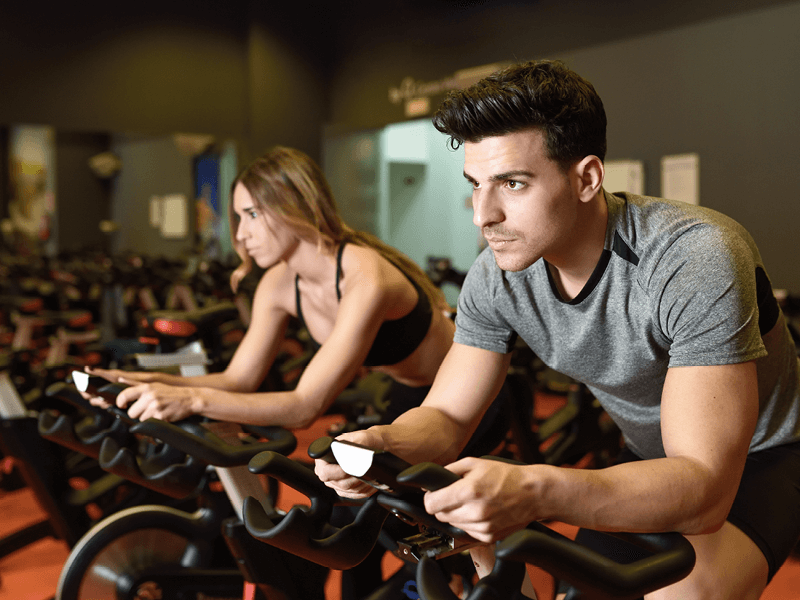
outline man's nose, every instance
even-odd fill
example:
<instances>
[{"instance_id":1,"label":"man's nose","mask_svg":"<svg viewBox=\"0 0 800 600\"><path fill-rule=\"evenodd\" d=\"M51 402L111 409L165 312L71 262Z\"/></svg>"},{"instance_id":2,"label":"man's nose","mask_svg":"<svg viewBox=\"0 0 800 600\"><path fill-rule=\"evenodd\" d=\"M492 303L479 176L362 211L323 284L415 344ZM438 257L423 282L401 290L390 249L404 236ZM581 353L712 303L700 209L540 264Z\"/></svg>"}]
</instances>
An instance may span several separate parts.
<instances>
[{"instance_id":1,"label":"man's nose","mask_svg":"<svg viewBox=\"0 0 800 600\"><path fill-rule=\"evenodd\" d=\"M503 213L495 193L490 190L476 190L473 194L473 223L480 228L496 223L502 222L504 219Z\"/></svg>"}]
</instances>

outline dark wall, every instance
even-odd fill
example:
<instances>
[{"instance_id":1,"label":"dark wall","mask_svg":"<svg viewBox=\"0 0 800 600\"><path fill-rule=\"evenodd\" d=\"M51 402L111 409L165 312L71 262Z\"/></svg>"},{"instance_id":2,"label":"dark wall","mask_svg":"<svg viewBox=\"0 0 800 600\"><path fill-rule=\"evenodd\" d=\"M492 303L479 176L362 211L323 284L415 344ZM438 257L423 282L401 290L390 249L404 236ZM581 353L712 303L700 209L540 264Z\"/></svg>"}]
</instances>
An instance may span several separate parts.
<instances>
[{"instance_id":1,"label":"dark wall","mask_svg":"<svg viewBox=\"0 0 800 600\"><path fill-rule=\"evenodd\" d=\"M46 9L36 4L5 3L0 11L0 80L4 86L0 101L0 117L4 122L42 123L73 130L94 131L138 131L155 132L198 131L235 135L243 133L242 118L246 85L246 13L238 2L143 1L120 7L97 2L52 4Z\"/></svg>"},{"instance_id":2,"label":"dark wall","mask_svg":"<svg viewBox=\"0 0 800 600\"><path fill-rule=\"evenodd\" d=\"M700 203L733 216L749 229L758 243L774 285L800 292L800 263L796 259L796 242L800 235L800 181L791 174L798 155L796 140L800 125L800 47L795 26L800 20L800 2L692 3L679 1L646 3L632 2L601 3L576 0L560 3L544 1L533 3L488 4L459 12L434 2L440 12L455 15L448 19L409 15L404 22L399 13L382 32L351 38L331 82L331 130L366 128L404 119L403 106L390 103L388 91L409 76L418 82L435 82L461 69L497 62L559 57L594 84L603 99L609 119L608 159L639 159L645 163L647 193L660 195L660 158L665 155L697 152L700 156Z\"/></svg>"},{"instance_id":3,"label":"dark wall","mask_svg":"<svg viewBox=\"0 0 800 600\"><path fill-rule=\"evenodd\" d=\"M800 49L795 25L800 21L800 2L746 14L573 53L570 57L575 68L593 81L604 99L609 119L609 158L633 158L645 161L648 193L660 194L660 158L665 155L698 152L700 159L700 203L726 213L744 225L756 240L774 286L800 292L800 264L797 260L797 241L800 237L800 181L790 175L798 158L797 137L800 127Z\"/></svg>"},{"instance_id":4,"label":"dark wall","mask_svg":"<svg viewBox=\"0 0 800 600\"><path fill-rule=\"evenodd\" d=\"M123 167L112 182L112 194L111 218L122 226L111 236L111 253L138 252L153 256L177 257L190 255L193 251L195 226L193 160L190 156L180 152L170 136L114 135L111 146L112 152L119 157ZM181 195L186 201L184 216L186 228L185 235L164 237L159 226L150 222L150 205L152 196L174 195Z\"/></svg>"},{"instance_id":5,"label":"dark wall","mask_svg":"<svg viewBox=\"0 0 800 600\"><path fill-rule=\"evenodd\" d=\"M277 11L274 3L255 0L250 5L248 33L248 107L246 160L254 158L274 145L287 145L299 148L318 160L321 152L321 130L328 117L327 71L333 58L331 52L331 39L336 32L328 13L335 11L337 3L321 2L284 2Z\"/></svg>"},{"instance_id":6,"label":"dark wall","mask_svg":"<svg viewBox=\"0 0 800 600\"><path fill-rule=\"evenodd\" d=\"M11 195L9 176L9 133L8 128L0 125L0 219L5 219L8 215L8 205Z\"/></svg>"},{"instance_id":7,"label":"dark wall","mask_svg":"<svg viewBox=\"0 0 800 600\"><path fill-rule=\"evenodd\" d=\"M220 141L234 140L240 164L247 162L274 144L294 146L319 159L321 132L326 116L325 69L331 54L324 51L329 22L293 4L277 13L264 0L170 0L166 1L142 0L121 7L91 0L72 4L0 3L0 133L10 124L39 124L53 126L58 136L57 179L59 250L71 250L106 242L95 225L112 210L84 166L94 132L155 139L176 132L211 133ZM149 189L168 176L154 171L136 184ZM5 166L1 177L0 215L5 214L8 200ZM132 207L115 207L120 214L142 211L140 197ZM90 210L92 226L75 221L77 213ZM179 248L179 241L169 240L152 248ZM87 234L77 238L82 225ZM114 234L114 245L122 234Z\"/></svg>"},{"instance_id":8,"label":"dark wall","mask_svg":"<svg viewBox=\"0 0 800 600\"><path fill-rule=\"evenodd\" d=\"M58 175L56 179L56 196L59 207L57 211L57 228L59 251L77 251L87 249L97 249L106 251L110 250L108 237L99 230L99 221L110 218L110 181L98 178L91 170L88 165L89 158L110 149L111 137L107 134L98 134L57 131L55 138L55 162Z\"/></svg>"},{"instance_id":9,"label":"dark wall","mask_svg":"<svg viewBox=\"0 0 800 600\"><path fill-rule=\"evenodd\" d=\"M408 77L420 82L437 81L463 69L495 62L547 57L561 57L595 83L609 111L609 158L638 158L646 161L648 192L657 193L658 157L677 152L701 153L701 202L731 214L753 231L777 285L800 291L800 269L794 261L799 183L787 174L793 166L800 94L800 47L791 26L800 20L800 1L773 0L621 0L612 3L593 0L484 1L480 0L419 0L280 3L280 7L263 0L143 0L120 7L94 1L42 7L35 3L0 3L0 127L13 123L50 124L58 131L166 134L177 131L202 132L238 140L242 163L275 144L294 145L319 159L322 128L367 129L406 119L402 105L389 102L389 91Z\"/></svg>"},{"instance_id":10,"label":"dark wall","mask_svg":"<svg viewBox=\"0 0 800 600\"><path fill-rule=\"evenodd\" d=\"M398 87L408 76L419 82L436 82L460 70L493 63L543 58L698 23L756 11L763 8L790 3L786 0L654 0L616 0L612 2L585 0L399 0L379 4L372 0L352 0L344 6L335 48L336 63L331 73L330 121L335 127L370 128L407 119L402 106L389 102L389 89ZM669 56L652 64L655 70L660 69ZM658 55L658 48L652 48L650 54Z\"/></svg>"},{"instance_id":11,"label":"dark wall","mask_svg":"<svg viewBox=\"0 0 800 600\"><path fill-rule=\"evenodd\" d=\"M210 133L239 141L246 156L276 142L296 146L316 155L319 151L319 132L325 119L322 68L307 59L322 55L317 46L323 42L317 26L303 28L299 19L269 18L268 4L260 0L170 0L166 2L143 0L120 7L98 2L55 4L44 9L35 3L3 3L0 7L0 124L22 123L45 124L72 131L162 134L185 132Z\"/></svg>"}]
</instances>

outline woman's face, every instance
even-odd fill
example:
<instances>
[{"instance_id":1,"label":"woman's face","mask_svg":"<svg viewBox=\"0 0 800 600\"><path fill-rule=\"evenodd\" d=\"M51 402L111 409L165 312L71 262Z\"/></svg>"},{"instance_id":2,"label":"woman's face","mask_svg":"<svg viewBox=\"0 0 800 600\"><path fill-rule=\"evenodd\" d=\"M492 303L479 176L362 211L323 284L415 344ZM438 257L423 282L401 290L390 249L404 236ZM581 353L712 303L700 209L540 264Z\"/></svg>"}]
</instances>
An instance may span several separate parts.
<instances>
[{"instance_id":1,"label":"woman's face","mask_svg":"<svg viewBox=\"0 0 800 600\"><path fill-rule=\"evenodd\" d=\"M299 239L292 230L275 217L267 210L260 208L247 189L240 183L235 186L233 196L233 208L238 218L238 225L236 231L236 239L259 267L267 269L282 261L287 260L299 243Z\"/></svg>"}]
</instances>

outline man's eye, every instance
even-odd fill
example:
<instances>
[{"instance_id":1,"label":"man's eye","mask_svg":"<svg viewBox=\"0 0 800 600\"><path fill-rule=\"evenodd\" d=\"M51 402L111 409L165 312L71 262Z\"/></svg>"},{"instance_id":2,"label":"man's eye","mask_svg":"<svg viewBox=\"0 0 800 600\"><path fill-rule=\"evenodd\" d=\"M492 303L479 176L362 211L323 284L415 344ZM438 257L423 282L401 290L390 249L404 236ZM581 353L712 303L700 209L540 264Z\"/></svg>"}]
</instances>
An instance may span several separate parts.
<instances>
[{"instance_id":1,"label":"man's eye","mask_svg":"<svg viewBox=\"0 0 800 600\"><path fill-rule=\"evenodd\" d=\"M523 183L518 181L512 180L508 180L506 183L507 187L512 190L521 190L524 185Z\"/></svg>"}]
</instances>

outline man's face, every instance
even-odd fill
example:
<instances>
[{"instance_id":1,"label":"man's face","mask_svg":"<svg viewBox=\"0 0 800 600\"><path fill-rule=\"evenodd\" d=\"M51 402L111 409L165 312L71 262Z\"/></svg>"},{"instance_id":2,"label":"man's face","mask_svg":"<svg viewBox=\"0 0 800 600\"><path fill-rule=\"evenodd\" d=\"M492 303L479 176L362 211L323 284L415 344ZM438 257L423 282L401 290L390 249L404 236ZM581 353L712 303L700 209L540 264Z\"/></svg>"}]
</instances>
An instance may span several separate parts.
<instances>
[{"instance_id":1,"label":"man's face","mask_svg":"<svg viewBox=\"0 0 800 600\"><path fill-rule=\"evenodd\" d=\"M535 129L490 138L474 143L465 143L465 158L464 175L473 187L473 221L481 230L493 252L498 266L506 271L521 271L542 257L554 263L570 249L579 200L572 187L569 174L564 172L558 164L547 157L543 134Z\"/></svg>"}]
</instances>

